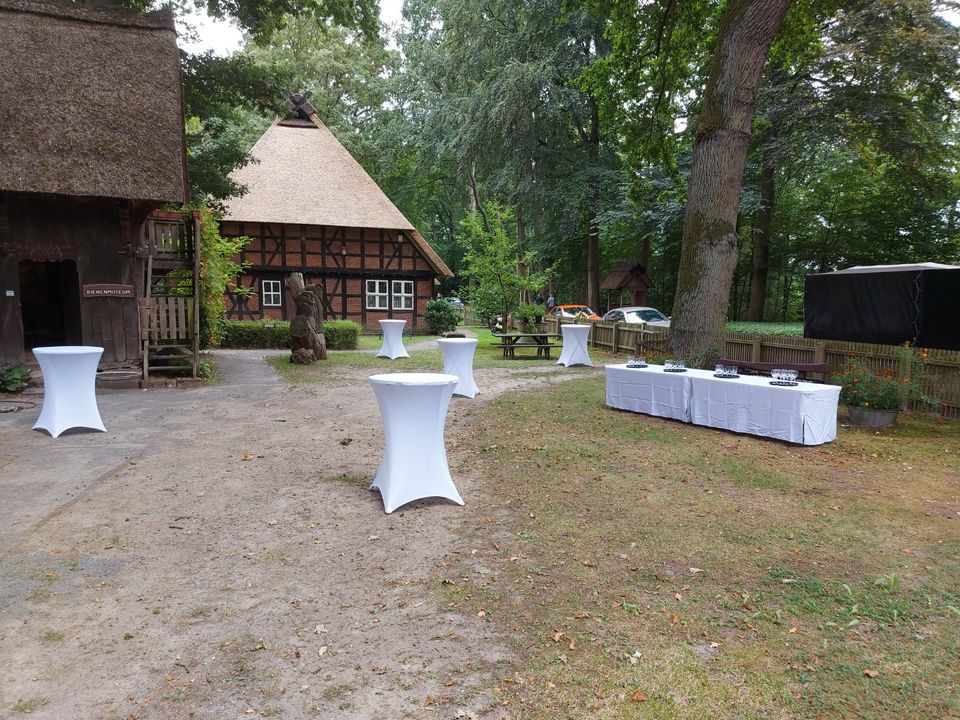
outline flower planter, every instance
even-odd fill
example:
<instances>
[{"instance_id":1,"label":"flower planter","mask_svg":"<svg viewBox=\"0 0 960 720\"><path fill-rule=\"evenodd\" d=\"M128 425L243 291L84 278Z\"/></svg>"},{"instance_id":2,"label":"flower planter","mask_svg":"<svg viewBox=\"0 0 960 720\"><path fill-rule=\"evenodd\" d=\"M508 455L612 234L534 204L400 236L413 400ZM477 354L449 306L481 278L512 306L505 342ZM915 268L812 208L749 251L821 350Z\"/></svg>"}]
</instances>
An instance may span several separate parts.
<instances>
[{"instance_id":1,"label":"flower planter","mask_svg":"<svg viewBox=\"0 0 960 720\"><path fill-rule=\"evenodd\" d=\"M890 427L895 425L900 410L877 409L877 408L857 406L848 406L848 420L851 425L866 427Z\"/></svg>"}]
</instances>

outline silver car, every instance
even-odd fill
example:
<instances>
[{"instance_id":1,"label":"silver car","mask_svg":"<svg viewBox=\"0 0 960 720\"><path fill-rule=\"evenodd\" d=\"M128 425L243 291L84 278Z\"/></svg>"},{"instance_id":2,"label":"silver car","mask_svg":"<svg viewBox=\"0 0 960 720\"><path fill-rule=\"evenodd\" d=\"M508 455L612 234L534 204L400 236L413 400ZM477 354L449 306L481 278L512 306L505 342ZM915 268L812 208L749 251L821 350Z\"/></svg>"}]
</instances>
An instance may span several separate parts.
<instances>
[{"instance_id":1,"label":"silver car","mask_svg":"<svg viewBox=\"0 0 960 720\"><path fill-rule=\"evenodd\" d=\"M609 322L646 323L647 325L666 328L670 328L670 319L659 311L654 308L641 306L633 306L629 307L623 307L610 310L603 316L602 321Z\"/></svg>"}]
</instances>

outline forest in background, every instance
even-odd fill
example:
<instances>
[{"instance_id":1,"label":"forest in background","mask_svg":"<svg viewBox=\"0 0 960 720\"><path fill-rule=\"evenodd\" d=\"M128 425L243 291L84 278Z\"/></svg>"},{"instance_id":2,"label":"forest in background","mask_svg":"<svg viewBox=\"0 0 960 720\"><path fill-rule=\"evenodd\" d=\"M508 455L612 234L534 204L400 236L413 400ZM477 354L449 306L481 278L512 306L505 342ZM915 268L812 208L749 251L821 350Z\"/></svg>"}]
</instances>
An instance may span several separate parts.
<instances>
[{"instance_id":1,"label":"forest in background","mask_svg":"<svg viewBox=\"0 0 960 720\"><path fill-rule=\"evenodd\" d=\"M195 199L215 203L238 190L226 178L294 91L310 91L317 113L457 274L442 292L465 295L466 229L495 217L521 261L521 273L547 273L559 301L604 303L597 286L615 262L642 262L654 282L647 302L670 314L674 307L692 154L704 93L725 15L736 2L656 0L644 4L622 0L405 0L403 24L395 32L380 26L373 0L254 3L208 4L211 14L230 15L248 31L244 48L228 57L184 56L184 75L190 174ZM793 1L770 48L757 94L736 222L736 258L726 315L731 319L792 321L800 318L804 275L862 264L960 261L957 164L958 30L941 15L957 3L926 0Z\"/></svg>"}]
</instances>

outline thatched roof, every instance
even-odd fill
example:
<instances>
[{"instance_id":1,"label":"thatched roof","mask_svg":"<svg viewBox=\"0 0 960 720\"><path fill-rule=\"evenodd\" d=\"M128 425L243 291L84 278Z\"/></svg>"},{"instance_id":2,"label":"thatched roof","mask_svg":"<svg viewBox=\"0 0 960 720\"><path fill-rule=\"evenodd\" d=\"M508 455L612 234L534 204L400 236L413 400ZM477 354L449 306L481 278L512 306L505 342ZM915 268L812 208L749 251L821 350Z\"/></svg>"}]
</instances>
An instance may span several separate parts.
<instances>
[{"instance_id":1,"label":"thatched roof","mask_svg":"<svg viewBox=\"0 0 960 720\"><path fill-rule=\"evenodd\" d=\"M341 227L379 228L405 231L440 276L451 277L453 273L327 127L313 115L311 120L284 120L274 123L255 144L251 151L253 162L232 172L230 178L247 190L243 196L228 200L224 219L240 222L284 223Z\"/></svg>"},{"instance_id":2,"label":"thatched roof","mask_svg":"<svg viewBox=\"0 0 960 720\"><path fill-rule=\"evenodd\" d=\"M118 8L93 8L34 0L0 0L0 48L4 58L0 75L0 190L180 202L187 197L180 65L172 14L167 10L144 14Z\"/></svg>"},{"instance_id":3,"label":"thatched roof","mask_svg":"<svg viewBox=\"0 0 960 720\"><path fill-rule=\"evenodd\" d=\"M613 266L607 277L601 285L600 290L617 290L633 288L642 289L650 287L652 283L646 273L645 267L638 263L621 263Z\"/></svg>"}]
</instances>

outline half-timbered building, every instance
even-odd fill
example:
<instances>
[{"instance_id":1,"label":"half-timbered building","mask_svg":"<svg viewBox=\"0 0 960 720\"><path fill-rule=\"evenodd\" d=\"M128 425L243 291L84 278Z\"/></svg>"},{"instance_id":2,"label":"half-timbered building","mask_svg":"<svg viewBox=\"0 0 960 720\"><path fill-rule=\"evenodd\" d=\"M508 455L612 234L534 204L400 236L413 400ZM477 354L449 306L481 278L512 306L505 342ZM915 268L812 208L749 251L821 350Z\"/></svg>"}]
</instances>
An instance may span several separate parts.
<instances>
[{"instance_id":1,"label":"half-timbered building","mask_svg":"<svg viewBox=\"0 0 960 720\"><path fill-rule=\"evenodd\" d=\"M185 201L187 193L179 56L172 13L166 10L144 14L118 8L86 8L75 4L22 0L0 0L0 47L4 56L0 82L0 364L30 360L29 351L36 346L74 344L103 346L103 363L139 363L143 352L139 302L144 293L148 219L152 211L167 203Z\"/></svg>"},{"instance_id":2,"label":"half-timbered building","mask_svg":"<svg viewBox=\"0 0 960 720\"><path fill-rule=\"evenodd\" d=\"M287 104L299 108L299 117L275 121L250 151L254 161L231 174L232 179L247 190L243 196L229 200L221 231L222 236L251 238L238 259L247 267L238 281L244 292L227 291L227 310L229 319L292 319L296 308L283 280L291 272L302 272L307 282L322 286L324 314L326 319L351 319L370 329L377 328L379 319L407 319L410 331L426 331L424 312L437 278L453 276L448 267L319 118L309 103L299 99Z\"/></svg>"}]
</instances>

